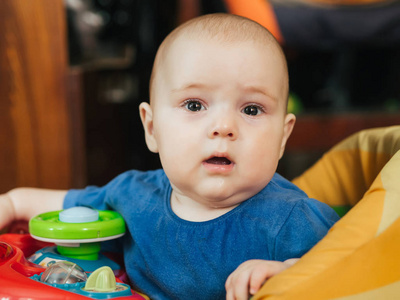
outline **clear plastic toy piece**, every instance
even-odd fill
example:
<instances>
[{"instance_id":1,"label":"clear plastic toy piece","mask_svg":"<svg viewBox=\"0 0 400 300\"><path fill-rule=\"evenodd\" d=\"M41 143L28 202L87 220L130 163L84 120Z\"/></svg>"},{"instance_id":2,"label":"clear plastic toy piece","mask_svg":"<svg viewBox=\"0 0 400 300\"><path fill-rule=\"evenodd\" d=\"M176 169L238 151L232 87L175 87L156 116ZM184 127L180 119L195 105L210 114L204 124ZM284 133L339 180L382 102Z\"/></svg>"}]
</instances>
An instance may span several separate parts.
<instances>
[{"instance_id":1,"label":"clear plastic toy piece","mask_svg":"<svg viewBox=\"0 0 400 300\"><path fill-rule=\"evenodd\" d=\"M61 261L54 264L47 268L45 272L41 276L41 281L50 284L72 284L80 282L84 282L87 280L87 276L85 272L81 267L76 264L72 262L66 261Z\"/></svg>"}]
</instances>

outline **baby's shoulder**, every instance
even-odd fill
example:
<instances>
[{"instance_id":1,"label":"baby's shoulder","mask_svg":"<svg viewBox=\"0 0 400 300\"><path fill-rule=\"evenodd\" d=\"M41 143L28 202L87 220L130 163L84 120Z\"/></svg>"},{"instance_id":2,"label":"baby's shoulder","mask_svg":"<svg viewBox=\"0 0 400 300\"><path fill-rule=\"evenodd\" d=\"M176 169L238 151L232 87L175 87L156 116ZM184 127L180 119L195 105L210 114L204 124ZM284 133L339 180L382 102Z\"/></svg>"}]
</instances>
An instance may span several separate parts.
<instances>
[{"instance_id":1,"label":"baby's shoulder","mask_svg":"<svg viewBox=\"0 0 400 300\"><path fill-rule=\"evenodd\" d=\"M244 206L248 212L262 216L274 217L275 220L278 214L280 218L285 219L295 211L299 210L300 211L311 209L315 206L325 205L318 201L307 196L308 195L292 183L278 174L275 174L267 186L254 196L245 202L248 202Z\"/></svg>"},{"instance_id":2,"label":"baby's shoulder","mask_svg":"<svg viewBox=\"0 0 400 300\"><path fill-rule=\"evenodd\" d=\"M129 170L119 175L112 180L105 186L102 188L108 196L107 198L112 198L116 202L125 202L130 199L135 199L136 202L143 200L148 201L149 198L154 199L158 197L164 197L165 193L167 193L170 186L168 179L162 169L158 170L147 171Z\"/></svg>"},{"instance_id":3,"label":"baby's shoulder","mask_svg":"<svg viewBox=\"0 0 400 300\"><path fill-rule=\"evenodd\" d=\"M295 205L298 201L307 201L309 198L305 192L300 189L295 185L291 182L280 175L276 173L270 181L266 187L265 187L256 195L252 198L257 198L262 201L266 201L273 205L286 205L291 206Z\"/></svg>"},{"instance_id":4,"label":"baby's shoulder","mask_svg":"<svg viewBox=\"0 0 400 300\"><path fill-rule=\"evenodd\" d=\"M165 174L165 172L161 169L156 170L146 171L134 170L130 170L120 174L111 181L107 186L112 187L118 186L120 189L123 185L131 188L155 188L159 187L161 188L165 187L168 183L168 179Z\"/></svg>"}]
</instances>

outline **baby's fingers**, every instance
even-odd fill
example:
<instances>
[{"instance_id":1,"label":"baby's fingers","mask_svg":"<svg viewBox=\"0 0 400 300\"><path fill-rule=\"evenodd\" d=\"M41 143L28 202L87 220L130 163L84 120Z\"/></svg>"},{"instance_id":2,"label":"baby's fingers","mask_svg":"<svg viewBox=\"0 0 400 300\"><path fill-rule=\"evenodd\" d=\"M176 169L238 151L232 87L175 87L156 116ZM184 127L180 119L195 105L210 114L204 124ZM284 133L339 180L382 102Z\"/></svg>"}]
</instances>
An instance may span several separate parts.
<instances>
[{"instance_id":1,"label":"baby's fingers","mask_svg":"<svg viewBox=\"0 0 400 300\"><path fill-rule=\"evenodd\" d=\"M253 295L257 293L261 287L264 282L270 277L269 274L264 272L266 270L262 270L261 268L256 268L251 275L249 285L249 291L251 295Z\"/></svg>"},{"instance_id":2,"label":"baby's fingers","mask_svg":"<svg viewBox=\"0 0 400 300\"><path fill-rule=\"evenodd\" d=\"M248 272L233 272L228 278L225 285L226 291L226 300L247 300L249 297L249 285L250 273Z\"/></svg>"},{"instance_id":3,"label":"baby's fingers","mask_svg":"<svg viewBox=\"0 0 400 300\"><path fill-rule=\"evenodd\" d=\"M268 261L256 260L252 262L257 263L253 268L250 278L249 285L249 289L251 296L258 292L261 287L265 282L269 278L283 271L296 263L299 259L290 259L284 262L274 261Z\"/></svg>"}]
</instances>

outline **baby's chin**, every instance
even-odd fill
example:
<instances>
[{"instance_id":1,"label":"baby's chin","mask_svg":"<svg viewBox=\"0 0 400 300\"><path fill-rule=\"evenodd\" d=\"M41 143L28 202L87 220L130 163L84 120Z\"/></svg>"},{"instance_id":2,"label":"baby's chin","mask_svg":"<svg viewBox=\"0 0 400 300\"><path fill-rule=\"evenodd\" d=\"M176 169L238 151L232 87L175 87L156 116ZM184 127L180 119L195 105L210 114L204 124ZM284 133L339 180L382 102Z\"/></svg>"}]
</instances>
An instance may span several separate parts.
<instances>
[{"instance_id":1,"label":"baby's chin","mask_svg":"<svg viewBox=\"0 0 400 300\"><path fill-rule=\"evenodd\" d=\"M192 199L187 201L195 201L203 206L212 209L222 209L236 206L252 197L261 191L267 184L269 180L266 177L261 180L254 178L243 180L230 176L222 176L209 176L205 178L204 177L195 182L189 181L184 179L179 182L171 181L172 188L176 194L190 199Z\"/></svg>"},{"instance_id":2,"label":"baby's chin","mask_svg":"<svg viewBox=\"0 0 400 300\"><path fill-rule=\"evenodd\" d=\"M212 209L223 209L236 207L242 203L255 195L259 192L259 189L248 188L244 190L233 190L231 188L226 190L219 190L212 192L210 191L202 193L196 197L198 199L196 201L202 203Z\"/></svg>"}]
</instances>

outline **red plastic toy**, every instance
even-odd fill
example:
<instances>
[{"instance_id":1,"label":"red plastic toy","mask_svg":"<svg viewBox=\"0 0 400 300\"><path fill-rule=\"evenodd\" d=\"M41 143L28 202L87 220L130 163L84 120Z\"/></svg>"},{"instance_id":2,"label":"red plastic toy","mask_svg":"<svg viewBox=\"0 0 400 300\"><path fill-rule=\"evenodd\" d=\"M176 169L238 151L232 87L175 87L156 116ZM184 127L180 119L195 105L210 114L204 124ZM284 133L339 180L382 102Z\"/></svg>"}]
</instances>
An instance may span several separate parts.
<instances>
[{"instance_id":1,"label":"red plastic toy","mask_svg":"<svg viewBox=\"0 0 400 300\"><path fill-rule=\"evenodd\" d=\"M0 299L20 299L24 298L35 299L50 299L54 300L61 299L69 300L100 299L102 293L98 293L99 297L89 297L63 289L55 287L31 278L34 275L38 276L45 271L45 268L30 262L26 259L38 250L51 244L35 240L28 234L4 234L0 236ZM120 300L131 299L143 300L146 299L131 289L132 295L112 298Z\"/></svg>"}]
</instances>

